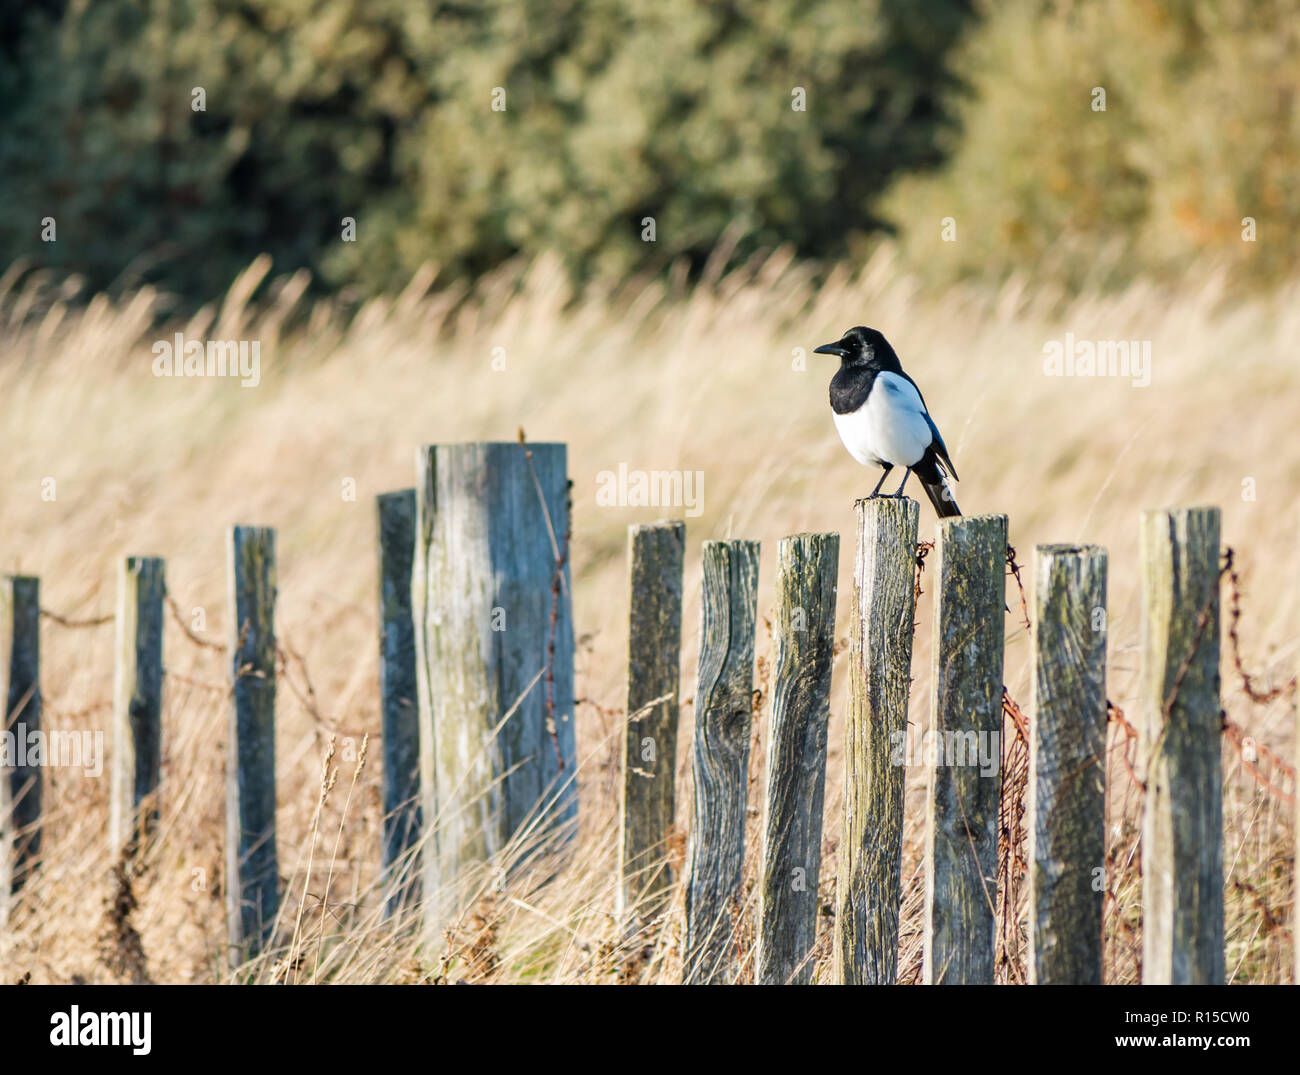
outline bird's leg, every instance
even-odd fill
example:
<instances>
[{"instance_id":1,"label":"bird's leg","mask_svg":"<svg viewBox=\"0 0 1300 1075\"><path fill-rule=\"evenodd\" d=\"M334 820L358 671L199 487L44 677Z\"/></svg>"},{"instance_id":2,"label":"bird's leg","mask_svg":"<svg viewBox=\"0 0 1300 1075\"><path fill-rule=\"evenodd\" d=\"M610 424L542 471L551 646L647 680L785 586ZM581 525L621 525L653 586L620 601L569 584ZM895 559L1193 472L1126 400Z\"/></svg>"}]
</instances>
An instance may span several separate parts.
<instances>
[{"instance_id":1,"label":"bird's leg","mask_svg":"<svg viewBox=\"0 0 1300 1075\"><path fill-rule=\"evenodd\" d=\"M892 472L892 465L885 467L881 477L876 486L868 496L855 501L855 507L865 502L876 498L880 495L879 492L889 474Z\"/></svg>"},{"instance_id":2,"label":"bird's leg","mask_svg":"<svg viewBox=\"0 0 1300 1075\"><path fill-rule=\"evenodd\" d=\"M903 491L911 472L912 467L907 467L903 479L898 488L894 493L885 495L889 498L899 498L903 497Z\"/></svg>"},{"instance_id":3,"label":"bird's leg","mask_svg":"<svg viewBox=\"0 0 1300 1075\"><path fill-rule=\"evenodd\" d=\"M877 484L866 499L873 499L878 496L880 490L893 468L892 465L887 467L883 470L882 475Z\"/></svg>"}]
</instances>

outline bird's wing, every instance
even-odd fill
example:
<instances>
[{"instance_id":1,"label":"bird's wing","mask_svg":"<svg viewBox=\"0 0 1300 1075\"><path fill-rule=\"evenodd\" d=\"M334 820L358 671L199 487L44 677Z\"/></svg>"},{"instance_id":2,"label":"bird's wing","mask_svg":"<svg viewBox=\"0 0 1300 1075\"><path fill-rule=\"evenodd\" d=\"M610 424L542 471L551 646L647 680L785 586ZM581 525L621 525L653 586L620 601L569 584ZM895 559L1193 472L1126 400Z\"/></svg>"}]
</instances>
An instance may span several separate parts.
<instances>
[{"instance_id":1,"label":"bird's wing","mask_svg":"<svg viewBox=\"0 0 1300 1075\"><path fill-rule=\"evenodd\" d=\"M919 388L911 377L899 369L898 374L912 385L921 403L922 412L933 436L933 446L936 454L947 467L954 479L960 480L942 437L925 404L923 396Z\"/></svg>"},{"instance_id":2,"label":"bird's wing","mask_svg":"<svg viewBox=\"0 0 1300 1075\"><path fill-rule=\"evenodd\" d=\"M954 479L960 480L958 475L949 455L942 437L927 410L925 416L934 437L933 447L936 454L946 466Z\"/></svg>"}]
</instances>

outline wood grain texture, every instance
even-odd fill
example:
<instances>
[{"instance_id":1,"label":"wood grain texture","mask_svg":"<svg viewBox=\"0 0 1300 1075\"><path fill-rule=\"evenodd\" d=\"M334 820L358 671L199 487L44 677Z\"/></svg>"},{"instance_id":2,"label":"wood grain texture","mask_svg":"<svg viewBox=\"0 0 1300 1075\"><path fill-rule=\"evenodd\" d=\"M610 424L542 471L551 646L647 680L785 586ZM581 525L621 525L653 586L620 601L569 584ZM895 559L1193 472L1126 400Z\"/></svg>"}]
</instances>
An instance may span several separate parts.
<instances>
[{"instance_id":1,"label":"wood grain texture","mask_svg":"<svg viewBox=\"0 0 1300 1075\"><path fill-rule=\"evenodd\" d=\"M276 657L275 612L277 577L274 529L265 527L235 526L228 531L229 665L232 682L226 761L226 919L232 966L256 955L270 939L279 904L276 826L275 739Z\"/></svg>"},{"instance_id":2,"label":"wood grain texture","mask_svg":"<svg viewBox=\"0 0 1300 1075\"><path fill-rule=\"evenodd\" d=\"M703 589L693 755L694 803L689 857L690 873L686 893L686 932L683 976L686 983L731 982L735 972L731 934L742 882L752 704L759 543L747 541L710 541L703 544Z\"/></svg>"},{"instance_id":3,"label":"wood grain texture","mask_svg":"<svg viewBox=\"0 0 1300 1075\"><path fill-rule=\"evenodd\" d=\"M1143 586L1140 769L1146 784L1142 828L1143 912L1143 982L1155 984L1221 984L1225 977L1223 888L1219 598L1220 515L1217 507L1144 512L1141 523Z\"/></svg>"},{"instance_id":4,"label":"wood grain texture","mask_svg":"<svg viewBox=\"0 0 1300 1075\"><path fill-rule=\"evenodd\" d=\"M28 764L25 753L17 749L18 738L23 735L30 744L34 734L42 731L43 701L40 685L40 586L38 577L11 575L8 595L9 659L5 729L15 737L14 759L5 776L4 801L0 803L0 854L6 859L0 870L8 881L4 895L19 892L38 860L41 846L43 777L40 764Z\"/></svg>"},{"instance_id":5,"label":"wood grain texture","mask_svg":"<svg viewBox=\"0 0 1300 1075\"><path fill-rule=\"evenodd\" d=\"M894 984L897 970L905 768L895 752L906 734L915 604L914 584L919 505L907 498L868 500L858 504L858 543L854 574L853 612L850 619L849 694L845 736L843 825L835 896L834 977L841 984Z\"/></svg>"},{"instance_id":6,"label":"wood grain texture","mask_svg":"<svg viewBox=\"0 0 1300 1075\"><path fill-rule=\"evenodd\" d=\"M653 916L673 878L666 859L667 842L674 823L679 705L683 570L686 531L684 522L670 521L629 527L629 629L627 719L620 803L619 875L616 912L622 917L633 907L640 917Z\"/></svg>"},{"instance_id":7,"label":"wood grain texture","mask_svg":"<svg viewBox=\"0 0 1300 1075\"><path fill-rule=\"evenodd\" d=\"M759 892L757 979L761 984L809 983L813 975L810 954L816 938L829 705L833 662L839 535L805 533L781 540L778 555L771 721L767 743L764 836Z\"/></svg>"},{"instance_id":8,"label":"wood grain texture","mask_svg":"<svg viewBox=\"0 0 1300 1075\"><path fill-rule=\"evenodd\" d=\"M113 715L113 751L110 791L110 843L114 855L135 854L157 822L162 740L163 640L165 588L165 564L160 557L126 557L118 569L115 627L115 665Z\"/></svg>"},{"instance_id":9,"label":"wood grain texture","mask_svg":"<svg viewBox=\"0 0 1300 1075\"><path fill-rule=\"evenodd\" d=\"M455 897L450 890L468 868L494 857L528 823L532 850L539 853L573 832L577 814L571 591L567 559L557 582L557 556L568 530L566 446L493 442L427 446L418 452L416 548L412 571L412 611L415 628L421 752L422 817L436 828L435 842L424 846L422 877L426 926L436 930Z\"/></svg>"},{"instance_id":10,"label":"wood grain texture","mask_svg":"<svg viewBox=\"0 0 1300 1075\"><path fill-rule=\"evenodd\" d=\"M379 495L376 499L378 541L381 740L383 749L383 807L382 862L386 877L385 913L390 916L419 896L418 844L421 833L419 743L414 629L411 604L411 577L415 543L416 499L414 488Z\"/></svg>"},{"instance_id":11,"label":"wood grain texture","mask_svg":"<svg viewBox=\"0 0 1300 1075\"><path fill-rule=\"evenodd\" d=\"M926 984L990 984L994 983L995 922L1000 781L1007 518L1004 514L942 519L937 528L932 711L937 763L929 767L925 845L926 905L923 952L923 979Z\"/></svg>"},{"instance_id":12,"label":"wood grain texture","mask_svg":"<svg viewBox=\"0 0 1300 1075\"><path fill-rule=\"evenodd\" d=\"M1031 702L1029 817L1029 980L1031 984L1101 984L1105 843L1106 641L1107 553L1097 546L1041 545L1035 554L1035 614L1032 625L1033 672Z\"/></svg>"}]
</instances>

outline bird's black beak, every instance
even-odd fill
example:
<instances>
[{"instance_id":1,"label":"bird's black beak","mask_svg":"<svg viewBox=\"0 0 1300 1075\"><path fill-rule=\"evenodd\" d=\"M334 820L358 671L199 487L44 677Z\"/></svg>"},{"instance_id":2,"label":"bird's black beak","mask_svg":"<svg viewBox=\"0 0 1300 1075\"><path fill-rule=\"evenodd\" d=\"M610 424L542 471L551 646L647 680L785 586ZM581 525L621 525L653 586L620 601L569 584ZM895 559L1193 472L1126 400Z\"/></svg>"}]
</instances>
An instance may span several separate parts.
<instances>
[{"instance_id":1,"label":"bird's black beak","mask_svg":"<svg viewBox=\"0 0 1300 1075\"><path fill-rule=\"evenodd\" d=\"M842 342L838 341L822 345L815 349L813 353L832 355L843 358L847 356L849 352L847 348L842 345Z\"/></svg>"}]
</instances>

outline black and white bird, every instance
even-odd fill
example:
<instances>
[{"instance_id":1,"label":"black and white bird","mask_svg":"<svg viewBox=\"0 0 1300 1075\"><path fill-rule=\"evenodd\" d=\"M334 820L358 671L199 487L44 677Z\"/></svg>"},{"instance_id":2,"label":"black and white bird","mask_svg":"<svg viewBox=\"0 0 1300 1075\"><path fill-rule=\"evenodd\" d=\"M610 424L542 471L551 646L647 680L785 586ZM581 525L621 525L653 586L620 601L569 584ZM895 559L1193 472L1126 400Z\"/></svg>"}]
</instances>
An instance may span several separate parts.
<instances>
[{"instance_id":1,"label":"black and white bird","mask_svg":"<svg viewBox=\"0 0 1300 1075\"><path fill-rule=\"evenodd\" d=\"M902 496L909 475L917 474L939 518L961 515L945 477L958 478L942 438L914 381L904 372L895 351L880 331L859 325L847 331L840 340L815 348L815 353L839 356L842 364L830 382L830 399L835 426L847 450L861 465L883 467L882 477L867 499ZM881 487L895 466L906 467L902 482L893 494L880 494Z\"/></svg>"}]
</instances>

